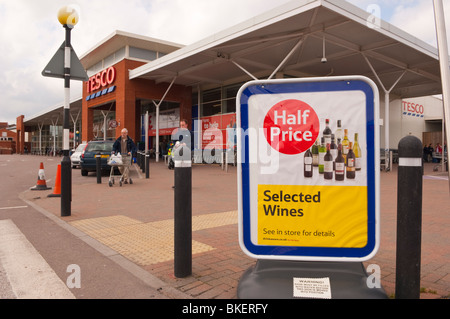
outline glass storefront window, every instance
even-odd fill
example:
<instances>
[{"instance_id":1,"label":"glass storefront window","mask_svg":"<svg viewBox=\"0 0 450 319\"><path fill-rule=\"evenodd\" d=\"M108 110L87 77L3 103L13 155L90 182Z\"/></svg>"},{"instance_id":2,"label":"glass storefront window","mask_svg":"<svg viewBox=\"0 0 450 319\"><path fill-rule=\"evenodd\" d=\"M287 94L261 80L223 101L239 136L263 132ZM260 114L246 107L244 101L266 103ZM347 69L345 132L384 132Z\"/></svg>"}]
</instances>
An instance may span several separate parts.
<instances>
[{"instance_id":1,"label":"glass storefront window","mask_svg":"<svg viewBox=\"0 0 450 319\"><path fill-rule=\"evenodd\" d=\"M219 114L222 112L222 99L221 88L220 88L204 92L202 95L202 116L210 116L214 115Z\"/></svg>"},{"instance_id":2,"label":"glass storefront window","mask_svg":"<svg viewBox=\"0 0 450 319\"><path fill-rule=\"evenodd\" d=\"M163 101L160 106L159 111L159 129L160 143L164 140L171 140L165 137L170 136L174 128L179 127L180 115L180 103L177 102ZM141 149L145 141L145 117L147 111L149 114L149 147L154 149L156 134L156 107L153 101L153 100L143 99L136 100L138 107L140 104L141 118ZM154 101L155 103L159 103L158 99Z\"/></svg>"},{"instance_id":3,"label":"glass storefront window","mask_svg":"<svg viewBox=\"0 0 450 319\"><path fill-rule=\"evenodd\" d=\"M235 86L226 87L224 90L224 95L225 102L224 109L223 113L235 113L236 111L236 97L239 90L243 83L242 84L234 85Z\"/></svg>"},{"instance_id":4,"label":"glass storefront window","mask_svg":"<svg viewBox=\"0 0 450 319\"><path fill-rule=\"evenodd\" d=\"M220 114L235 113L236 111L236 95L243 83L233 85L229 86L215 89L207 91L201 93L201 117L211 116ZM198 104L198 94L194 93L192 99L192 104L195 108Z\"/></svg>"},{"instance_id":5,"label":"glass storefront window","mask_svg":"<svg viewBox=\"0 0 450 319\"><path fill-rule=\"evenodd\" d=\"M62 126L45 125L41 132L41 149L39 149L39 131L35 131L30 134L32 134L31 143L31 152L34 154L53 155L55 147L58 154L62 149L63 130Z\"/></svg>"},{"instance_id":6,"label":"glass storefront window","mask_svg":"<svg viewBox=\"0 0 450 319\"><path fill-rule=\"evenodd\" d=\"M115 120L115 111L103 111L103 114L100 110L95 110L93 118L93 134L95 140L103 140L105 135L104 132L106 126L106 140L111 140L115 138L115 129L109 125L111 120ZM106 120L106 125L104 124Z\"/></svg>"}]
</instances>

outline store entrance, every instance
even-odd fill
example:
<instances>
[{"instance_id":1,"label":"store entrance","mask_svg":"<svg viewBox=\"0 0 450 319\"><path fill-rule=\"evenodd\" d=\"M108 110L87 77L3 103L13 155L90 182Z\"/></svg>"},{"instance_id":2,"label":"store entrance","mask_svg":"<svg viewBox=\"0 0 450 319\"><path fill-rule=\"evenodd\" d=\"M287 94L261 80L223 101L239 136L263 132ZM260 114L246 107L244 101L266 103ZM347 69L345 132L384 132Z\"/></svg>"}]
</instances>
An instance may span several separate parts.
<instances>
[{"instance_id":1,"label":"store entrance","mask_svg":"<svg viewBox=\"0 0 450 319\"><path fill-rule=\"evenodd\" d=\"M116 117L116 105L115 100L106 104L96 107L93 111L93 135L95 140L115 140L115 130L118 124L115 119Z\"/></svg>"},{"instance_id":2,"label":"store entrance","mask_svg":"<svg viewBox=\"0 0 450 319\"><path fill-rule=\"evenodd\" d=\"M160 158L167 154L168 150L170 147L171 135L174 129L179 128L180 114L180 104L176 102L163 101L160 105L159 112L159 137L157 140L156 123L156 105L160 102L156 100L140 99L136 103L140 105L141 133L141 138L138 144L139 150L144 151L145 149L146 134L145 119L147 112L149 117L148 137L148 146L154 158L156 151L156 145L159 145Z\"/></svg>"}]
</instances>

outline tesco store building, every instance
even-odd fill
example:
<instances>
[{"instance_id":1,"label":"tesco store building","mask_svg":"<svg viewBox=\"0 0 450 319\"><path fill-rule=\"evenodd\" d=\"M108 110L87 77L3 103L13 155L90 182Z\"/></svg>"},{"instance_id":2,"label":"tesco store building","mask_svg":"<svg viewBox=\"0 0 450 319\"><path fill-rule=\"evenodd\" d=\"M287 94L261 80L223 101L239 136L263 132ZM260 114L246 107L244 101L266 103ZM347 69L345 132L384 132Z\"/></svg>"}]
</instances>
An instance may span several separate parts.
<instances>
[{"instance_id":1,"label":"tesco store building","mask_svg":"<svg viewBox=\"0 0 450 319\"><path fill-rule=\"evenodd\" d=\"M81 140L86 141L97 139L113 139L118 137L122 128L127 128L130 136L137 142L145 141L143 123L144 115L148 112L150 118L154 117L156 106L159 103L160 121L160 140L165 139L179 124L180 118L184 118L190 122L191 118L191 105L192 95L191 88L174 84L169 88L167 83L157 83L151 80L141 79L129 80L128 71L180 48L178 45L117 31L91 51L79 59L88 71L89 80L83 83L81 130ZM154 129L149 131L150 139L150 146L154 146L156 133Z\"/></svg>"}]
</instances>

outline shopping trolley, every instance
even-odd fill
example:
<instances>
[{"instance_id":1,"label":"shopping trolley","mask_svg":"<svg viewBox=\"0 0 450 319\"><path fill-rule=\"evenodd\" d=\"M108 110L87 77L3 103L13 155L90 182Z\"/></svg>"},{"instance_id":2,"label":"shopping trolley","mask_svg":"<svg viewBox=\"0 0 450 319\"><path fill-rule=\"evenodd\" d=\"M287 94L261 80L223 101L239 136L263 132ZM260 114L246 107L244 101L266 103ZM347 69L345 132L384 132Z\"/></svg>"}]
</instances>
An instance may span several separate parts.
<instances>
[{"instance_id":1,"label":"shopping trolley","mask_svg":"<svg viewBox=\"0 0 450 319\"><path fill-rule=\"evenodd\" d=\"M112 166L111 167L109 181L108 183L111 188L115 182L115 178L119 178L119 184L121 187L123 183L126 182L124 176L128 176L127 180L130 184L134 184L130 176L129 175L130 171L129 169L132 163L131 156L123 158L120 154L115 155L111 155L108 160L108 165ZM114 173L116 168L120 171L122 169L123 174L115 175Z\"/></svg>"}]
</instances>

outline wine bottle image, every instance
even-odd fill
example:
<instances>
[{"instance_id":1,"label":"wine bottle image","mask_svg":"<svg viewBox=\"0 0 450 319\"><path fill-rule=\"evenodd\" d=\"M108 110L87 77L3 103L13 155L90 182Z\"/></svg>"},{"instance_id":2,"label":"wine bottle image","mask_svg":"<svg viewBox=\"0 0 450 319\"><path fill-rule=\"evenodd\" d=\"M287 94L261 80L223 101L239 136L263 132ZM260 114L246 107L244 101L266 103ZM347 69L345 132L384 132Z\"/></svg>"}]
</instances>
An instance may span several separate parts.
<instances>
[{"instance_id":1,"label":"wine bottle image","mask_svg":"<svg viewBox=\"0 0 450 319\"><path fill-rule=\"evenodd\" d=\"M324 173L324 157L326 153L326 149L324 139L324 137L322 137L321 140L321 144L319 148L319 164L318 162L319 173L322 174Z\"/></svg>"},{"instance_id":2,"label":"wine bottle image","mask_svg":"<svg viewBox=\"0 0 450 319\"><path fill-rule=\"evenodd\" d=\"M343 181L345 176L345 161L343 156L342 155L342 146L340 143L338 146L338 154L335 160L335 180L339 181Z\"/></svg>"},{"instance_id":3,"label":"wine bottle image","mask_svg":"<svg viewBox=\"0 0 450 319\"><path fill-rule=\"evenodd\" d=\"M336 140L340 139L342 141L344 137L343 132L341 125L341 120L338 120L337 123L337 128L335 132L335 136Z\"/></svg>"},{"instance_id":4,"label":"wine bottle image","mask_svg":"<svg viewBox=\"0 0 450 319\"><path fill-rule=\"evenodd\" d=\"M334 160L336 159L338 151L338 147L336 143L335 142L335 136L333 133L331 136L330 152L333 158L333 170L335 169L335 165Z\"/></svg>"},{"instance_id":5,"label":"wine bottle image","mask_svg":"<svg viewBox=\"0 0 450 319\"><path fill-rule=\"evenodd\" d=\"M324 157L324 179L333 179L333 156L331 155L330 148L330 143L328 143L327 146L327 151Z\"/></svg>"},{"instance_id":6,"label":"wine bottle image","mask_svg":"<svg viewBox=\"0 0 450 319\"><path fill-rule=\"evenodd\" d=\"M362 154L361 153L361 149L359 145L358 138L358 133L355 133L355 135L353 147L353 152L355 155L355 167L356 171L362 170L361 169L361 165L362 157L361 159Z\"/></svg>"},{"instance_id":7,"label":"wine bottle image","mask_svg":"<svg viewBox=\"0 0 450 319\"><path fill-rule=\"evenodd\" d=\"M319 143L318 138L312 147L311 152L312 152L312 156L313 164L311 164L315 167L318 167L319 159Z\"/></svg>"},{"instance_id":8,"label":"wine bottle image","mask_svg":"<svg viewBox=\"0 0 450 319\"><path fill-rule=\"evenodd\" d=\"M352 142L349 142L349 147L346 159L346 175L347 179L354 179L355 177L355 154L353 153L352 146Z\"/></svg>"},{"instance_id":9,"label":"wine bottle image","mask_svg":"<svg viewBox=\"0 0 450 319\"><path fill-rule=\"evenodd\" d=\"M329 119L326 119L326 126L323 132L323 134L325 145L326 147L326 145L331 143L331 136L332 132L329 126Z\"/></svg>"},{"instance_id":10,"label":"wine bottle image","mask_svg":"<svg viewBox=\"0 0 450 319\"><path fill-rule=\"evenodd\" d=\"M313 157L312 153L310 149L309 149L305 152L304 159L304 177L312 177L313 175Z\"/></svg>"},{"instance_id":11,"label":"wine bottle image","mask_svg":"<svg viewBox=\"0 0 450 319\"><path fill-rule=\"evenodd\" d=\"M348 131L348 129L344 129L344 139L342 141L342 154L344 158L345 159L346 159L349 148Z\"/></svg>"}]
</instances>

